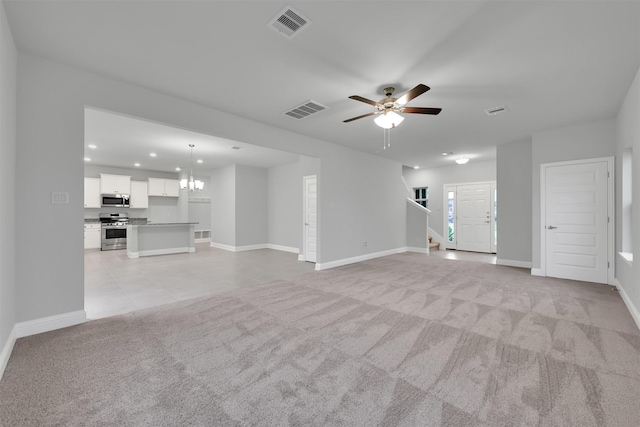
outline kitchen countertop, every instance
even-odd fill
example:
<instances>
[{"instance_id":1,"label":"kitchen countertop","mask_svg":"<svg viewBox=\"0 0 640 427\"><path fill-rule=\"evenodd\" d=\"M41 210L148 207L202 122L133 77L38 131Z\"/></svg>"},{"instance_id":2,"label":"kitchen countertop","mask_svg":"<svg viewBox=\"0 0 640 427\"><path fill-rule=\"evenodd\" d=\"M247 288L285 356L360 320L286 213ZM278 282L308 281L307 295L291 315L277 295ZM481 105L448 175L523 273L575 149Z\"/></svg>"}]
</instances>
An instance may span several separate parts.
<instances>
[{"instance_id":1,"label":"kitchen countertop","mask_svg":"<svg viewBox=\"0 0 640 427\"><path fill-rule=\"evenodd\" d=\"M168 222L164 223L158 222L147 222L133 223L133 222L128 225L147 226L161 226L182 225L192 225L199 224L196 222Z\"/></svg>"},{"instance_id":2,"label":"kitchen countertop","mask_svg":"<svg viewBox=\"0 0 640 427\"><path fill-rule=\"evenodd\" d=\"M148 221L147 218L129 218L129 220L130 224L135 225L143 224L147 224ZM84 221L85 224L90 224L101 223L100 219L98 218L85 218Z\"/></svg>"}]
</instances>

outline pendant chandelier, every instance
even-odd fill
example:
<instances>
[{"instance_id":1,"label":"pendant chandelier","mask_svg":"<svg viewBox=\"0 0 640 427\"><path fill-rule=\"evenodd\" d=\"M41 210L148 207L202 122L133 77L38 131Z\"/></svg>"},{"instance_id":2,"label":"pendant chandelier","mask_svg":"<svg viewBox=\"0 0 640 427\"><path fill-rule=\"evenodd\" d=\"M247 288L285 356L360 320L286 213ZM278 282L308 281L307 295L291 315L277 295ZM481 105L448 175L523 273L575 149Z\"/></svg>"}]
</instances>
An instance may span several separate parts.
<instances>
[{"instance_id":1,"label":"pendant chandelier","mask_svg":"<svg viewBox=\"0 0 640 427\"><path fill-rule=\"evenodd\" d=\"M188 179L180 179L180 186L181 190L192 192L198 191L202 191L204 187L204 182L199 180L194 180L193 173L193 152L194 144L189 144L191 152L190 159L190 168L189 175Z\"/></svg>"}]
</instances>

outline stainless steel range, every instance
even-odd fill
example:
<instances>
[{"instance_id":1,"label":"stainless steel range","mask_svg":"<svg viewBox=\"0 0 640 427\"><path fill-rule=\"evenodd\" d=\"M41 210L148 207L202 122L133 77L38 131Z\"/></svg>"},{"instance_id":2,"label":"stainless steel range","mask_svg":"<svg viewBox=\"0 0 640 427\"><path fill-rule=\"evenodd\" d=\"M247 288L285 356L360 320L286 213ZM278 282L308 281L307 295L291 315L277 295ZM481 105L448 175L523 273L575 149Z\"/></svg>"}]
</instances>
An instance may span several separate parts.
<instances>
[{"instance_id":1,"label":"stainless steel range","mask_svg":"<svg viewBox=\"0 0 640 427\"><path fill-rule=\"evenodd\" d=\"M104 251L109 250L126 249L127 245L127 225L129 222L128 214L124 213L100 213L99 218L101 222L101 250Z\"/></svg>"}]
</instances>

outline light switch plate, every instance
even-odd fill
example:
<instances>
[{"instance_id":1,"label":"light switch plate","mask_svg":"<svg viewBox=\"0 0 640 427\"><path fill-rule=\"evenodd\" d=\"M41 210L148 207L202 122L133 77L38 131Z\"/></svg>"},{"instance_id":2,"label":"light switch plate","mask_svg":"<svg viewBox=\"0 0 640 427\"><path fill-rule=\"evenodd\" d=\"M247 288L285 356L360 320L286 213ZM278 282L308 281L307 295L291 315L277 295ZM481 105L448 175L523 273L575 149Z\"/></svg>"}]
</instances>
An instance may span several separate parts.
<instances>
[{"instance_id":1,"label":"light switch plate","mask_svg":"<svg viewBox=\"0 0 640 427\"><path fill-rule=\"evenodd\" d=\"M52 192L51 195L51 203L54 204L68 204L69 202L69 193L67 192Z\"/></svg>"}]
</instances>

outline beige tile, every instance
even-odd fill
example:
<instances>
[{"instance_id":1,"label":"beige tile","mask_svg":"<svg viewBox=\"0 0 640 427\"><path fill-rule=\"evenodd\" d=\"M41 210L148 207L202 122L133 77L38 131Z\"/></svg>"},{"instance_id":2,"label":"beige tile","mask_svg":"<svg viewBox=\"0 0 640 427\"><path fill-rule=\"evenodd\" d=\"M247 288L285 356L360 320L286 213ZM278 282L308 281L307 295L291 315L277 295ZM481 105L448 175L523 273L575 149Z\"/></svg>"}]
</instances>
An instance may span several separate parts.
<instances>
[{"instance_id":1,"label":"beige tile","mask_svg":"<svg viewBox=\"0 0 640 427\"><path fill-rule=\"evenodd\" d=\"M85 308L90 319L102 318L183 300L215 294L314 271L315 264L298 261L296 254L266 249L234 253L210 247L207 243L196 244L196 253L168 255L129 259L124 250L116 251L85 251Z\"/></svg>"}]
</instances>

